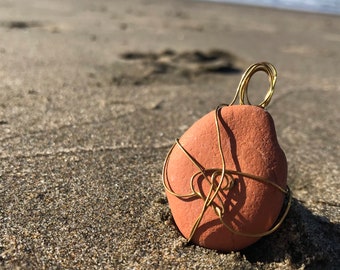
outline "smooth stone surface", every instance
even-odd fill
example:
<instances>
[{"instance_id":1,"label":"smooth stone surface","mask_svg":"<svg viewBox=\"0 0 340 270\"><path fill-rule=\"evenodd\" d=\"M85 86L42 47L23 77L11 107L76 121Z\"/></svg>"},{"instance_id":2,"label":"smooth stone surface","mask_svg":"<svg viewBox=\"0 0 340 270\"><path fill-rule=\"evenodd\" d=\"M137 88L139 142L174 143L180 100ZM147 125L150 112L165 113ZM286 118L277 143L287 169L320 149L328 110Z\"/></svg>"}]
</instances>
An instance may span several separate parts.
<instances>
[{"instance_id":1,"label":"smooth stone surface","mask_svg":"<svg viewBox=\"0 0 340 270\"><path fill-rule=\"evenodd\" d=\"M0 269L7 269L296 269L336 269L340 262L340 214L339 210L340 148L340 78L338 69L340 65L339 34L340 17L196 1L122 0L62 0L56 1L34 0L2 0L0 6ZM294 198L290 212L279 230L241 251L224 253L188 244L174 224L161 181L162 166L166 153L173 143L195 121L210 111L218 104L231 102L243 70L251 64L260 61L270 61L278 70L277 88L268 109L274 120L279 141L286 154L288 162L288 183L292 190ZM250 85L249 93L252 103L262 99L267 86L267 77L259 75ZM127 60L121 56L132 51L135 59ZM202 55L217 57L210 65ZM217 49L223 52L211 54Z\"/></svg>"},{"instance_id":2,"label":"smooth stone surface","mask_svg":"<svg viewBox=\"0 0 340 270\"><path fill-rule=\"evenodd\" d=\"M229 190L220 190L219 195L223 201L222 205L216 197L214 203L207 209L199 226L195 232L192 241L201 246L222 251L233 251L242 249L257 241L260 238L237 235L233 233L221 223L213 208L214 204L226 210L223 221L235 231L246 233L257 234L268 231L275 222L282 207L284 196L283 192L267 183L262 183L249 178L235 175L235 185ZM269 113L259 107L246 105L234 105L222 108L218 116L218 120L220 128L221 140L226 169L255 175L269 180L285 189L287 178L287 162L284 154L277 141L273 120ZM183 135L179 141L186 151L206 170L223 167L218 145L214 110L193 124ZM190 194L192 191L190 187L190 180L199 170L180 148L177 144L170 154L166 168L166 182L173 191L178 194ZM183 235L188 239L194 225L202 210L204 199L196 196L190 199L177 197L167 192L168 201L176 224ZM202 194L205 199L208 195L211 185L201 176L194 177L193 182L194 190ZM207 172L210 182L212 173Z\"/></svg>"}]
</instances>

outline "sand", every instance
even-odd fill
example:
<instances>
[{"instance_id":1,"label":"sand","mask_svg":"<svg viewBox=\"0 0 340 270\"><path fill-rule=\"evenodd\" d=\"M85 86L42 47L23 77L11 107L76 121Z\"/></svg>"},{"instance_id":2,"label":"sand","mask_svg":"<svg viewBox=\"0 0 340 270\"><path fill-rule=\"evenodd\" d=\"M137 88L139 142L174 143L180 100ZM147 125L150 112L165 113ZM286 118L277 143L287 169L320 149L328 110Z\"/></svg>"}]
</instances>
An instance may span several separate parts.
<instances>
[{"instance_id":1,"label":"sand","mask_svg":"<svg viewBox=\"0 0 340 270\"><path fill-rule=\"evenodd\" d=\"M170 1L146 0L84 1L24 1L1 1L0 9L0 268L5 269L301 269L335 269L340 265L339 242L339 172L340 40L340 17L222 4L174 0ZM268 109L274 119L279 142L288 158L288 181L294 197L290 212L279 230L241 252L221 253L186 243L173 222L161 182L162 163L174 140L198 119L221 103L230 103L244 69L257 61L268 61L276 66L279 76L275 93ZM258 74L250 87L250 99L255 103L262 99L267 87L266 77Z\"/></svg>"}]
</instances>

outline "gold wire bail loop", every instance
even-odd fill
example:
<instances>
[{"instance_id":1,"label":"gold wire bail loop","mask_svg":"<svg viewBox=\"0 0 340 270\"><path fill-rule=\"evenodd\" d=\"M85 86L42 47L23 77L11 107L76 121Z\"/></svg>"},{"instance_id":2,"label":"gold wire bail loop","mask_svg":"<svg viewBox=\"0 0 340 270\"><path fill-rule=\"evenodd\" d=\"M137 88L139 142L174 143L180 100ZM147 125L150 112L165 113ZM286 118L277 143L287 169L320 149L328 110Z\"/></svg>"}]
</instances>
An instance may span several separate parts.
<instances>
[{"instance_id":1,"label":"gold wire bail loop","mask_svg":"<svg viewBox=\"0 0 340 270\"><path fill-rule=\"evenodd\" d=\"M269 87L265 96L262 102L257 105L258 106L264 108L269 104L273 95L277 77L277 72L274 66L267 62L257 63L252 65L246 70L241 79L239 84L235 95L230 105L234 104L239 95L239 101L240 105L246 105L244 104L252 105L249 100L248 93L248 85L251 78L256 72L261 71L265 72L268 76L269 83Z\"/></svg>"}]
</instances>

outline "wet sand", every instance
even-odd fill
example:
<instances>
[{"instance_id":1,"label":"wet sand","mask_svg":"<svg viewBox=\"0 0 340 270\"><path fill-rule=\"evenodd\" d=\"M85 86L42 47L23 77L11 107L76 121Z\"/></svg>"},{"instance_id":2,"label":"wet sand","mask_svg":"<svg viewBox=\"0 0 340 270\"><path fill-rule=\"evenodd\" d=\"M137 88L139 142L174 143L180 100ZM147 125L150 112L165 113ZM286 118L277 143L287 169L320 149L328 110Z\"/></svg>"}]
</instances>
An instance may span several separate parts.
<instances>
[{"instance_id":1,"label":"wet sand","mask_svg":"<svg viewBox=\"0 0 340 270\"><path fill-rule=\"evenodd\" d=\"M340 44L340 17L205 2L140 0L132 1L15 1L3 1L0 5L0 204L0 267L4 269L177 269L335 269L339 264L339 168ZM188 244L178 231L171 216L161 181L162 164L171 145L194 122L219 104L231 101L243 71L251 64L260 61L269 61L278 69L278 81L275 94L268 109L274 119L279 142L286 154L289 166L288 181L294 197L292 207L280 230L240 252L222 253ZM255 103L261 100L267 87L265 75L255 76L250 88L250 99Z\"/></svg>"}]
</instances>

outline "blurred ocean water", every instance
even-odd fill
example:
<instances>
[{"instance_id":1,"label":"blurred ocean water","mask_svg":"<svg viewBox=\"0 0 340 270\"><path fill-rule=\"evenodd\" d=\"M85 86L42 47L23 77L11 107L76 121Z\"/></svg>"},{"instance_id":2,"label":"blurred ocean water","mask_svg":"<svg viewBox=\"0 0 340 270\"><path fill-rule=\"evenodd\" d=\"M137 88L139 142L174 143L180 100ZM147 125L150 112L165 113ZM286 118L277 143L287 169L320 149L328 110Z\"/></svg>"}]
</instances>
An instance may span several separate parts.
<instances>
[{"instance_id":1,"label":"blurred ocean water","mask_svg":"<svg viewBox=\"0 0 340 270\"><path fill-rule=\"evenodd\" d=\"M220 2L231 3L249 5L269 7L294 10L310 12L321 13L333 14L340 15L340 0L207 0L205 1Z\"/></svg>"}]
</instances>

